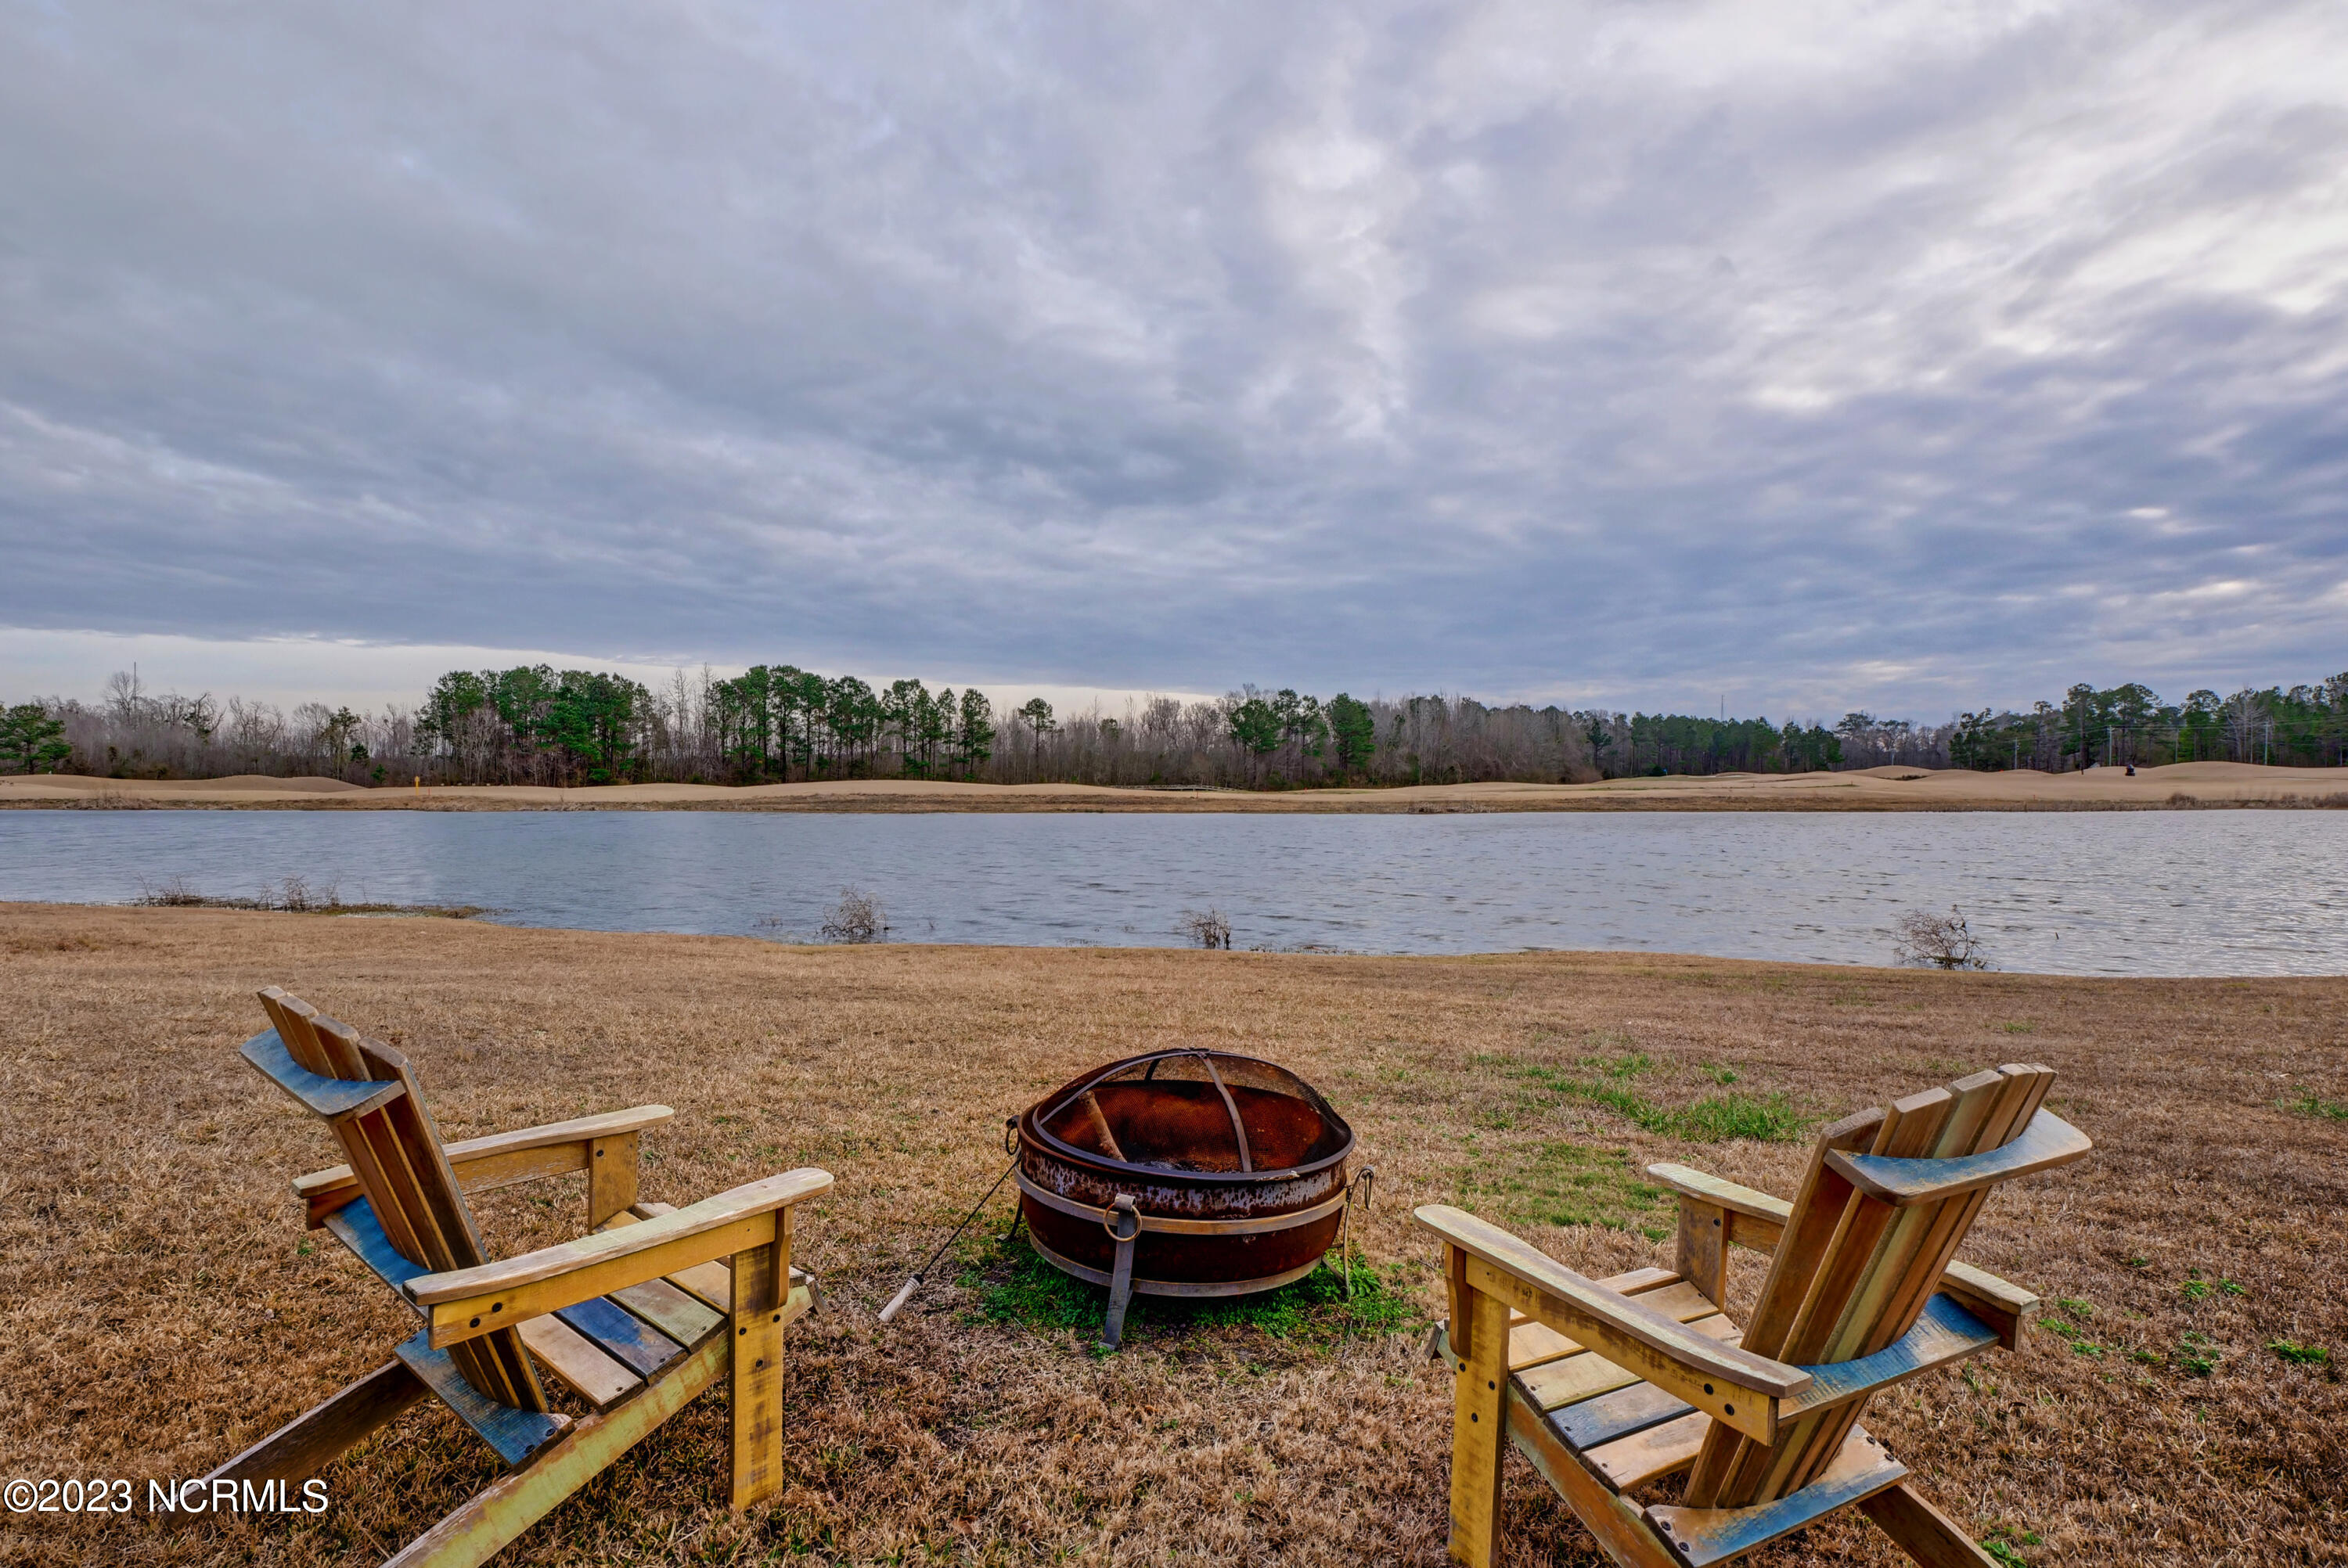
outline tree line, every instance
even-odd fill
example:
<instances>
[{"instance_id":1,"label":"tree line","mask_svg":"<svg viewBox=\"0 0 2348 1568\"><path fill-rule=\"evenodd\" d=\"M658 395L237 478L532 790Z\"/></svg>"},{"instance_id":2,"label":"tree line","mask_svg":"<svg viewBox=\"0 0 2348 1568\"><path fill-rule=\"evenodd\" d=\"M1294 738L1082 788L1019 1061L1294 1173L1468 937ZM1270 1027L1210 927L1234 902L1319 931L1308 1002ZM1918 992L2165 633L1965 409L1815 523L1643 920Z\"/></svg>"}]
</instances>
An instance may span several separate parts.
<instances>
[{"instance_id":1,"label":"tree line","mask_svg":"<svg viewBox=\"0 0 2348 1568\"><path fill-rule=\"evenodd\" d=\"M2068 771L2084 766L2217 759L2317 766L2348 763L2348 672L2313 684L2193 694L2170 704L2139 683L2101 691L2084 684L2026 712L1985 709L1932 726L1853 712L1833 723L1484 703L1465 696L1332 697L1246 686L1212 701L1143 698L1118 714L1059 714L1041 697L1000 711L985 693L901 679L879 688L860 679L772 663L730 677L679 672L659 690L618 673L536 666L447 672L416 705L367 713L312 702L295 707L149 691L133 671L115 674L98 702L38 698L0 709L0 769L149 778L323 774L364 784L529 784L587 786L630 782L767 783L879 777L1256 789L1498 781L1581 782L1632 775L1810 772L1885 765Z\"/></svg>"},{"instance_id":2,"label":"tree line","mask_svg":"<svg viewBox=\"0 0 2348 1568\"><path fill-rule=\"evenodd\" d=\"M2315 683L2238 691L2230 697L2202 688L2172 703L2138 682L2101 691L2085 684L2072 686L2060 702L2040 701L2027 712L1985 709L1958 716L1949 741L1952 765L1992 771L2014 768L2062 771L2091 765L2160 765L2182 762L2218 760L2302 766L2337 766L2348 762L2348 671Z\"/></svg>"}]
</instances>

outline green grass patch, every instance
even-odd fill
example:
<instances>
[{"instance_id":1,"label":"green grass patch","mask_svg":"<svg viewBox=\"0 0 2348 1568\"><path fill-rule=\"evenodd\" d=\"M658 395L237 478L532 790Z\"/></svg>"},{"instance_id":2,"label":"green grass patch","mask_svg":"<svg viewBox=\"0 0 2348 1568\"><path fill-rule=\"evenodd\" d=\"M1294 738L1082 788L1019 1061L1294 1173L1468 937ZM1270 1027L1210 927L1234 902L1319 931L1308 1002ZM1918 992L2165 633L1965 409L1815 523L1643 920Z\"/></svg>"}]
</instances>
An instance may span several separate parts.
<instances>
[{"instance_id":1,"label":"green grass patch","mask_svg":"<svg viewBox=\"0 0 2348 1568\"><path fill-rule=\"evenodd\" d=\"M1493 1212L1502 1225L1601 1225L1661 1241L1671 1233L1673 1203L1669 1194L1643 1181L1626 1150L1607 1150L1569 1142L1550 1142L1529 1151L1500 1153L1461 1178L1462 1206Z\"/></svg>"},{"instance_id":2,"label":"green grass patch","mask_svg":"<svg viewBox=\"0 0 2348 1568\"><path fill-rule=\"evenodd\" d=\"M1126 1343L1200 1329L1252 1327L1274 1337L1320 1348L1344 1339L1414 1331L1431 1320L1411 1285L1407 1264L1379 1267L1355 1257L1349 1299L1342 1257L1331 1253L1305 1278L1275 1290L1230 1298L1180 1298L1135 1295L1127 1316ZM964 1256L956 1284L977 1296L976 1318L1045 1331L1070 1330L1097 1337L1106 1317L1108 1290L1061 1273L1034 1250L1024 1234L1009 1241L994 1239Z\"/></svg>"},{"instance_id":3,"label":"green grass patch","mask_svg":"<svg viewBox=\"0 0 2348 1568\"><path fill-rule=\"evenodd\" d=\"M1784 1093L1759 1096L1733 1092L1701 1099L1675 1112L1667 1112L1661 1126L1650 1126L1650 1131L1667 1132L1690 1141L1716 1142L1736 1139L1770 1142L1792 1141L1798 1138L1807 1122Z\"/></svg>"},{"instance_id":4,"label":"green grass patch","mask_svg":"<svg viewBox=\"0 0 2348 1568\"><path fill-rule=\"evenodd\" d=\"M2331 1352L2322 1347L2302 1345L2289 1340L2278 1339L2268 1342L2266 1348L2286 1361L2295 1365L2311 1366L2326 1366L2331 1360Z\"/></svg>"},{"instance_id":5,"label":"green grass patch","mask_svg":"<svg viewBox=\"0 0 2348 1568\"><path fill-rule=\"evenodd\" d=\"M2319 1097L2313 1091L2302 1089L2296 1096L2278 1102L2283 1108L2300 1113L2334 1121L2348 1121L2348 1102L2328 1100Z\"/></svg>"},{"instance_id":6,"label":"green grass patch","mask_svg":"<svg viewBox=\"0 0 2348 1568\"><path fill-rule=\"evenodd\" d=\"M2106 1353L2106 1348L2094 1341L2085 1330L2056 1317L2042 1317L2036 1324L2040 1331L2067 1342L2074 1355L2101 1359Z\"/></svg>"},{"instance_id":7,"label":"green grass patch","mask_svg":"<svg viewBox=\"0 0 2348 1568\"><path fill-rule=\"evenodd\" d=\"M1798 1138L1807 1123L1785 1093L1757 1095L1736 1091L1704 1096L1677 1108L1662 1104L1644 1093L1632 1081L1652 1071L1653 1061L1643 1053L1633 1052L1613 1057L1584 1057L1571 1068L1506 1061L1502 1062L1551 1102L1576 1102L1610 1110L1644 1131L1693 1142L1715 1143L1741 1138L1757 1141L1790 1141ZM1724 1086L1735 1079L1732 1071L1707 1069L1706 1074Z\"/></svg>"},{"instance_id":8,"label":"green grass patch","mask_svg":"<svg viewBox=\"0 0 2348 1568\"><path fill-rule=\"evenodd\" d=\"M1995 1561L2011 1568L2029 1568L2029 1560L2019 1548L2024 1545L2035 1546L2043 1543L2042 1537L2034 1532L2018 1531L2001 1526L1979 1542L1982 1550Z\"/></svg>"},{"instance_id":9,"label":"green grass patch","mask_svg":"<svg viewBox=\"0 0 2348 1568\"><path fill-rule=\"evenodd\" d=\"M2173 1366L2189 1377L2207 1378L2213 1374L2222 1358L2214 1342L2207 1336L2196 1330L2188 1330L2180 1337L2178 1345L2170 1358Z\"/></svg>"}]
</instances>

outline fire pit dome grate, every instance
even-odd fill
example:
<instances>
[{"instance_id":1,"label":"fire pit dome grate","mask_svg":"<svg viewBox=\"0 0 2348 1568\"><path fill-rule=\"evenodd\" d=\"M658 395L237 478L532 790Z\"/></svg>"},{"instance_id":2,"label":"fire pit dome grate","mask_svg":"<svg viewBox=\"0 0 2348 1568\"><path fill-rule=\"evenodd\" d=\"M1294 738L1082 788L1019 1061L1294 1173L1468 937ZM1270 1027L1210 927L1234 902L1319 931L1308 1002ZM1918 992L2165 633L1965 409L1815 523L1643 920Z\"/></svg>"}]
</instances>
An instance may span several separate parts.
<instances>
[{"instance_id":1,"label":"fire pit dome grate","mask_svg":"<svg viewBox=\"0 0 2348 1568\"><path fill-rule=\"evenodd\" d=\"M1087 1072L1039 1101L1014 1121L1021 1209L1036 1251L1058 1269L1111 1289L1107 1342L1117 1344L1130 1296L1222 1296L1272 1289L1310 1274L1335 1236L1346 1204L1354 1132L1315 1089L1274 1062L1230 1052L1184 1047L1130 1058Z\"/></svg>"}]
</instances>

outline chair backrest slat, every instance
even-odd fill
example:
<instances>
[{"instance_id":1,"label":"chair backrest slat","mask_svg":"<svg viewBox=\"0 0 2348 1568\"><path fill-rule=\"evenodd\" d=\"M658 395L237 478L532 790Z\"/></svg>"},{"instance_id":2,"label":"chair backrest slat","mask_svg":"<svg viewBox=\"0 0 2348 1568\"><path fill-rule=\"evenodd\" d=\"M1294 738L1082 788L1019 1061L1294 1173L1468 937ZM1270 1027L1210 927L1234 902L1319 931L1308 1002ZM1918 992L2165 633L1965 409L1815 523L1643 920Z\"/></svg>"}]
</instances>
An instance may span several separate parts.
<instances>
[{"instance_id":1,"label":"chair backrest slat","mask_svg":"<svg viewBox=\"0 0 2348 1568\"><path fill-rule=\"evenodd\" d=\"M1827 1129L1816 1146L1744 1345L1791 1365L1840 1364L1887 1348L1912 1328L1978 1213L1989 1188L1898 1208L1857 1189L1825 1163L1830 1149L1910 1160L1953 1158L1996 1150L2022 1132L2042 1104L2054 1075L2042 1067L2012 1064L1898 1101ZM1866 1402L1859 1399L1798 1419L1766 1446L1717 1424L1707 1436L1687 1482L1685 1504L1696 1507L1742 1507L1773 1501L1811 1482L1833 1461Z\"/></svg>"},{"instance_id":2,"label":"chair backrest slat","mask_svg":"<svg viewBox=\"0 0 2348 1568\"><path fill-rule=\"evenodd\" d=\"M1824 1352L1811 1364L1845 1362L1889 1347L1913 1327L1987 1194L1984 1189L1951 1198L1900 1208L1880 1247L1869 1285L1854 1298ZM2003 1147L2028 1125L2054 1076L2044 1069L2011 1065L1952 1085L1958 1101L1930 1158L1954 1158ZM1862 1400L1824 1413L1799 1455L1783 1471L1783 1484L1772 1496L1808 1484L1830 1464L1865 1406Z\"/></svg>"},{"instance_id":3,"label":"chair backrest slat","mask_svg":"<svg viewBox=\"0 0 2348 1568\"><path fill-rule=\"evenodd\" d=\"M334 1131L388 1242L411 1262L434 1272L472 1267L489 1260L406 1057L273 986L260 994L264 1007L293 1057L309 1071L350 1081L400 1081L406 1091L376 1109L335 1123ZM449 1354L462 1375L480 1393L503 1404L531 1411L547 1409L544 1393L516 1330L510 1328L452 1347Z\"/></svg>"}]
</instances>

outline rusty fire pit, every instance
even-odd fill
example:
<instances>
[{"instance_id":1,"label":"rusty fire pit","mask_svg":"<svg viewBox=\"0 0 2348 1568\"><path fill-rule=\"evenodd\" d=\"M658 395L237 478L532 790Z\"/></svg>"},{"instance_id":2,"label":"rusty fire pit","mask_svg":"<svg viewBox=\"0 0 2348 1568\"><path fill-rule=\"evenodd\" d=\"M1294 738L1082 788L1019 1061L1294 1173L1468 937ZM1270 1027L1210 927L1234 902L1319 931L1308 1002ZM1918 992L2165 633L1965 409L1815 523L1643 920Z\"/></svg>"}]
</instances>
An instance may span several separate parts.
<instances>
[{"instance_id":1,"label":"rusty fire pit","mask_svg":"<svg viewBox=\"0 0 2348 1568\"><path fill-rule=\"evenodd\" d=\"M1292 1072L1268 1061L1225 1052L1180 1048L1128 1059L1086 1073L1031 1106L1015 1122L1022 1212L1037 1252L1066 1273L1111 1288L1105 1340L1117 1345L1131 1293L1187 1297L1232 1296L1272 1289L1310 1274L1337 1234L1348 1197L1347 1167L1355 1135L1321 1095Z\"/></svg>"}]
</instances>

